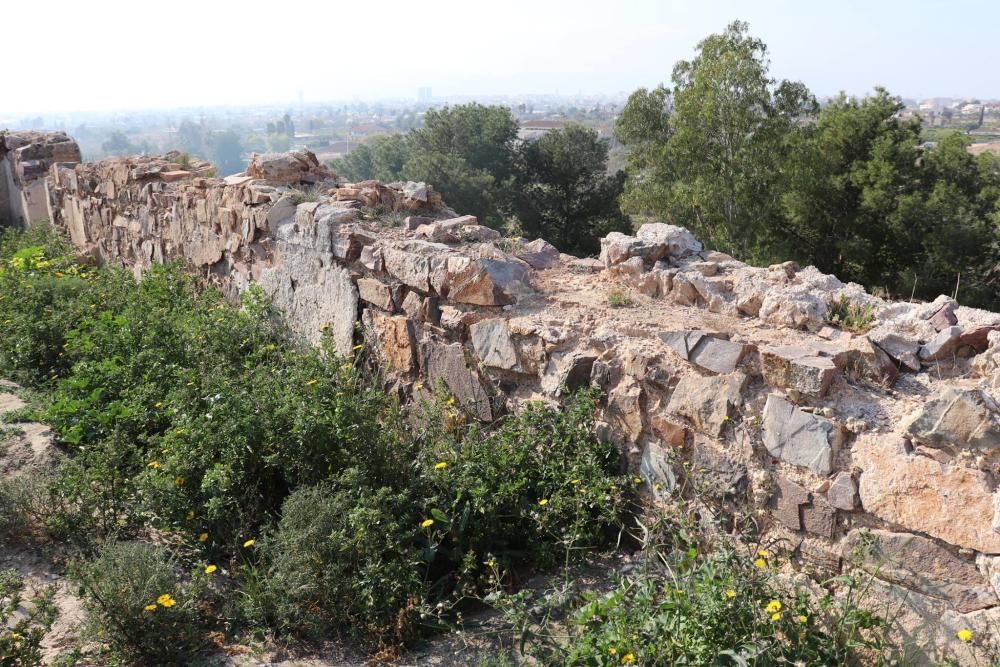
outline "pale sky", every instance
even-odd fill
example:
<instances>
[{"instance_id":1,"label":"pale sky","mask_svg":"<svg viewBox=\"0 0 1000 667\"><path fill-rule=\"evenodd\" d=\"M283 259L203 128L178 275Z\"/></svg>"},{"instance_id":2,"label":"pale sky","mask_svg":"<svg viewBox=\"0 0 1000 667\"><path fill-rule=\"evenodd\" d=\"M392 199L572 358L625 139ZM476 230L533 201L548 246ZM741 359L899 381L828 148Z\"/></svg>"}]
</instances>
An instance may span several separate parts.
<instances>
[{"instance_id":1,"label":"pale sky","mask_svg":"<svg viewBox=\"0 0 1000 667\"><path fill-rule=\"evenodd\" d=\"M133 109L254 103L294 104L301 93L305 102L416 97L417 87L431 86L434 95L613 94L668 81L674 61L691 56L696 42L737 18L750 22L752 32L769 44L774 77L803 80L816 95L868 92L878 84L903 97L966 96L1000 99L1000 0L600 0L326 0L322 1L190 0L2 0L4 81L0 86L0 113Z\"/></svg>"}]
</instances>

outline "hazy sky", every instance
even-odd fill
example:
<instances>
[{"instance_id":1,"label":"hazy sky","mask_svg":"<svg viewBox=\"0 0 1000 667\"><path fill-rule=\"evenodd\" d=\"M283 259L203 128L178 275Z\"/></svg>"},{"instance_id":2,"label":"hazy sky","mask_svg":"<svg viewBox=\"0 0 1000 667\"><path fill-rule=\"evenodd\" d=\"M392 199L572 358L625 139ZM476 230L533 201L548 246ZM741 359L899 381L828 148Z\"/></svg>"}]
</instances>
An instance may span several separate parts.
<instances>
[{"instance_id":1,"label":"hazy sky","mask_svg":"<svg viewBox=\"0 0 1000 667\"><path fill-rule=\"evenodd\" d=\"M356 0L290 1L170 0L147 2L132 0L2 0L4 80L0 90L0 113L122 109L250 103L293 103L302 95L305 101L415 97L418 86L431 86L435 96L534 93L618 93L668 80L674 61L690 56L697 41L739 17L770 46L773 76L803 80L816 94L863 93L880 84L905 97L952 96L1000 97L1000 0L694 0Z\"/></svg>"}]
</instances>

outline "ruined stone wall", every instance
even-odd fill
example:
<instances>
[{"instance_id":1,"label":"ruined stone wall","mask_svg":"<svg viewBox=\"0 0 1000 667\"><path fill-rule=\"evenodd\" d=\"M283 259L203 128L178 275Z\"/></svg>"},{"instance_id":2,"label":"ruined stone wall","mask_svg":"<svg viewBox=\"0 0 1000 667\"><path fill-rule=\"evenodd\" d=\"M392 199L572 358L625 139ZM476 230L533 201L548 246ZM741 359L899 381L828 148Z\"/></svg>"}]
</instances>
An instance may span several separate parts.
<instances>
[{"instance_id":1,"label":"ruined stone wall","mask_svg":"<svg viewBox=\"0 0 1000 667\"><path fill-rule=\"evenodd\" d=\"M103 262L125 264L139 275L154 262L180 258L196 273L234 296L256 281L284 308L293 329L307 341L329 334L342 354L362 343L391 369L399 392L416 397L442 381L467 411L486 421L529 400L558 401L564 388L596 383L608 396L599 413L599 435L617 443L647 498L663 498L683 484L697 505L708 500L725 505L739 520L754 519L766 540L779 539L792 553L791 567L824 579L859 568L876 574L872 598L893 614L898 636L925 660L949 658L971 664L974 650L953 638L961 627L988 638L1000 622L1000 495L996 487L1000 433L1000 315L962 307L947 297L920 304L883 301L848 283L791 262L759 269L703 247L686 230L662 224L645 224L634 237L615 233L603 240L600 260L564 256L546 242L508 239L448 209L427 184L342 183L307 153L255 156L245 175L214 180L183 171L168 158L135 158L52 168L49 186L75 246ZM873 317L869 332L854 334L830 325L830 305L843 300Z\"/></svg>"},{"instance_id":2,"label":"ruined stone wall","mask_svg":"<svg viewBox=\"0 0 1000 667\"><path fill-rule=\"evenodd\" d=\"M48 187L49 166L58 163L79 163L81 158L77 143L63 133L20 132L16 133L0 133L0 227L23 227L31 223L43 220L54 220L58 212L58 203L53 211L53 200Z\"/></svg>"}]
</instances>

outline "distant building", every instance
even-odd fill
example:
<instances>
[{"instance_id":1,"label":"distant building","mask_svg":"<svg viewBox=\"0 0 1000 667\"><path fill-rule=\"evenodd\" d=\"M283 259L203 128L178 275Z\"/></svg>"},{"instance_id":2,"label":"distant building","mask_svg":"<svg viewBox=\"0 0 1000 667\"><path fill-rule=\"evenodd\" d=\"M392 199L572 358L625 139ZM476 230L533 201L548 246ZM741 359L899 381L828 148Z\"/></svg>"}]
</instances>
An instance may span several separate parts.
<instances>
[{"instance_id":1,"label":"distant building","mask_svg":"<svg viewBox=\"0 0 1000 667\"><path fill-rule=\"evenodd\" d=\"M519 138L526 140L534 140L553 130L560 130L565 128L569 123L564 120L531 120L521 122L518 134Z\"/></svg>"},{"instance_id":2,"label":"distant building","mask_svg":"<svg viewBox=\"0 0 1000 667\"><path fill-rule=\"evenodd\" d=\"M380 123L370 122L368 123L362 123L351 126L350 131L350 136L355 139L359 139L364 138L378 134L384 134L393 131L389 127Z\"/></svg>"}]
</instances>

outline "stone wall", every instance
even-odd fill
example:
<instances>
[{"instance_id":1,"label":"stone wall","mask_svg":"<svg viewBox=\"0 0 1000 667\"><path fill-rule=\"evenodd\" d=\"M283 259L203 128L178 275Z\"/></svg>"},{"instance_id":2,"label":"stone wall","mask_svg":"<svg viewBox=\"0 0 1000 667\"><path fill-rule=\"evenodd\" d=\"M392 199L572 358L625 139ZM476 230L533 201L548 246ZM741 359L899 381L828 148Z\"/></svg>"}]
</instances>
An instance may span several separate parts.
<instances>
[{"instance_id":1,"label":"stone wall","mask_svg":"<svg viewBox=\"0 0 1000 667\"><path fill-rule=\"evenodd\" d=\"M20 227L43 220L55 220L59 204L50 196L47 176L51 165L58 163L78 163L81 158L77 143L63 133L20 132L16 133L0 133L0 227Z\"/></svg>"},{"instance_id":2,"label":"stone wall","mask_svg":"<svg viewBox=\"0 0 1000 667\"><path fill-rule=\"evenodd\" d=\"M953 639L961 627L988 638L1000 622L1000 495L996 487L1000 433L1000 315L962 307L944 296L931 303L886 302L859 287L790 262L760 269L704 248L683 228L646 224L633 237L615 233L603 240L600 260L564 256L546 242L506 238L446 208L431 187L420 183L343 183L306 152L254 157L245 174L216 180L183 170L170 157L122 159L84 165L52 164L47 188L76 247L101 262L123 264L139 275L153 263L180 258L195 273L234 296L256 281L282 306L296 334L312 342L328 334L344 355L360 344L385 361L402 396L417 396L442 382L469 413L487 421L529 400L558 401L564 390L594 382L608 396L599 413L599 434L617 444L646 497L655 501L683 485L697 505L709 501L759 525L764 540L779 540L792 553L790 567L824 579L856 569L875 573L872 599L893 614L897 635L923 660L950 658L972 664L974 649ZM872 316L871 329L857 335L829 324L831 305L843 301ZM623 293L630 305L614 308L608 294Z\"/></svg>"}]
</instances>

